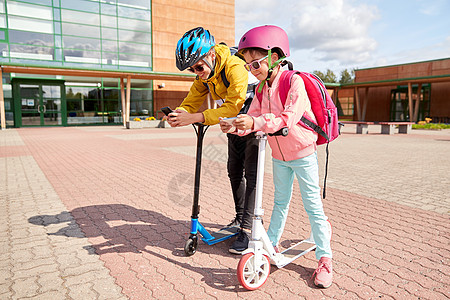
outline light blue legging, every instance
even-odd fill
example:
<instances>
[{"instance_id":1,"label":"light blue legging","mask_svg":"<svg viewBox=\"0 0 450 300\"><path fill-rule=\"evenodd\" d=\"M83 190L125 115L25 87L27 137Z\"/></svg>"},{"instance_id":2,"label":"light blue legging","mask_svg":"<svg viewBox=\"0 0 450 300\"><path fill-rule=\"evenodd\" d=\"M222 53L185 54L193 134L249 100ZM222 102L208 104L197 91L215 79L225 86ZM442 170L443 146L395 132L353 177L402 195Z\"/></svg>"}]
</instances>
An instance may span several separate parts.
<instances>
[{"instance_id":1,"label":"light blue legging","mask_svg":"<svg viewBox=\"0 0 450 300\"><path fill-rule=\"evenodd\" d=\"M298 180L304 207L309 219L314 240L317 246L316 253L316 258L327 257L331 258L332 254L328 229L327 218L324 213L320 192L317 154L316 152L306 157L291 161L283 161L273 158L273 179L275 188L274 201L274 205L268 232L269 238L273 245L277 245L283 232L288 214L290 201L292 196L294 173Z\"/></svg>"}]
</instances>

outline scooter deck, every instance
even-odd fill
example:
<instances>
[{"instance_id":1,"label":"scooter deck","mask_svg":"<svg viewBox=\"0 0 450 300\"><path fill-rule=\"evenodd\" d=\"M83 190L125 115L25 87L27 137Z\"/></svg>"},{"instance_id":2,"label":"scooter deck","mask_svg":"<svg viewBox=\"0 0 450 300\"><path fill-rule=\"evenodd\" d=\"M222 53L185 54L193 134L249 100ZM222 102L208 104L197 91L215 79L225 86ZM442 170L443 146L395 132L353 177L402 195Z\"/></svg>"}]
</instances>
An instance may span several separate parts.
<instances>
[{"instance_id":1,"label":"scooter deck","mask_svg":"<svg viewBox=\"0 0 450 300\"><path fill-rule=\"evenodd\" d=\"M283 251L282 254L287 258L291 260L291 261L296 259L315 249L316 247L315 243L312 242L307 240L303 240Z\"/></svg>"},{"instance_id":2,"label":"scooter deck","mask_svg":"<svg viewBox=\"0 0 450 300\"><path fill-rule=\"evenodd\" d=\"M209 239L201 238L203 242L204 242L209 245L212 245L221 242L230 238L238 234L238 232L240 228L235 226L231 227L227 227L223 228L216 232L211 233L212 239Z\"/></svg>"}]
</instances>

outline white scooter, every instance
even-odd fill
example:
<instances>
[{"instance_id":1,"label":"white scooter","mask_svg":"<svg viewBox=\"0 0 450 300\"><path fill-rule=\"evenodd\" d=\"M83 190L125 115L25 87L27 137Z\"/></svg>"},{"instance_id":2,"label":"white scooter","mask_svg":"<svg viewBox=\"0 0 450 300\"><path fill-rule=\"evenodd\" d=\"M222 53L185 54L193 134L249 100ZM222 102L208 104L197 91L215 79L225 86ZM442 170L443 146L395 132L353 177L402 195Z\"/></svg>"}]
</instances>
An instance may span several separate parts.
<instances>
[{"instance_id":1,"label":"white scooter","mask_svg":"<svg viewBox=\"0 0 450 300\"><path fill-rule=\"evenodd\" d=\"M271 262L279 268L283 267L300 257L315 249L316 245L311 232L310 238L301 241L280 253L277 253L271 242L263 225L262 218L264 211L262 208L262 198L264 171L265 150L267 139L267 135L259 131L255 137L259 140L259 149L258 160L257 179L254 216L252 226L252 237L248 249L243 252L237 268L237 273L238 279L241 285L248 290L255 290L264 285L270 273L270 268ZM284 128L279 131L271 135L277 135L286 136L288 133L288 128ZM329 226L330 240L331 238L331 225L328 221Z\"/></svg>"}]
</instances>

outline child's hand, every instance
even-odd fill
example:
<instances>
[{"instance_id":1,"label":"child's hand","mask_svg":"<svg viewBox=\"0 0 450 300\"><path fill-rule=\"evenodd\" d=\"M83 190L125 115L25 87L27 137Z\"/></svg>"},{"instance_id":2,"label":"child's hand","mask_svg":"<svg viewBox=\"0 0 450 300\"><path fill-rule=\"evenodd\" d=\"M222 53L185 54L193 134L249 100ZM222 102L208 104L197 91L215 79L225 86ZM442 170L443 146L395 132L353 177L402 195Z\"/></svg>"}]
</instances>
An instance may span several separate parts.
<instances>
[{"instance_id":1,"label":"child's hand","mask_svg":"<svg viewBox=\"0 0 450 300\"><path fill-rule=\"evenodd\" d=\"M235 131L236 129L236 128L227 122L223 121L224 118L220 117L219 118L219 124L221 129L223 133L231 133Z\"/></svg>"},{"instance_id":2,"label":"child's hand","mask_svg":"<svg viewBox=\"0 0 450 300\"><path fill-rule=\"evenodd\" d=\"M237 129L242 130L244 130L253 129L254 121L252 117L248 115L244 114L239 114L241 115L238 115L236 120L234 121L234 125Z\"/></svg>"}]
</instances>

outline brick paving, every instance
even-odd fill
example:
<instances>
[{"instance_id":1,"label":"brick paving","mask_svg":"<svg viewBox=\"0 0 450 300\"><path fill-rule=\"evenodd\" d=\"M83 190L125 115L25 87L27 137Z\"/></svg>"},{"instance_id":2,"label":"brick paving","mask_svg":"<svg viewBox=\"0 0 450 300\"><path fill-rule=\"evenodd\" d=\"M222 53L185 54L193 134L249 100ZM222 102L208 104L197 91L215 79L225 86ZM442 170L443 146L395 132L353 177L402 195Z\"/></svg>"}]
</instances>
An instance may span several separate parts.
<instances>
[{"instance_id":1,"label":"brick paving","mask_svg":"<svg viewBox=\"0 0 450 300\"><path fill-rule=\"evenodd\" d=\"M317 264L313 252L281 269L273 268L266 284L258 290L249 293L238 284L235 271L240 257L228 254L229 240L210 247L201 243L196 254L185 258L183 247L188 235L192 200L195 140L192 127L128 130L117 127L25 128L0 130L0 299L330 299L448 299L450 295L450 273L449 170L450 131L428 132L414 130L412 134L387 136L378 134L356 135L353 127L346 127L343 135L330 145L330 159L327 197L323 204L333 225L334 285L326 290L315 288L310 277ZM233 205L226 170L226 139L215 126L208 130L205 142L200 200L201 207L200 220L207 229L213 230L228 222L233 216ZM281 247L286 247L310 233L307 219L298 197L298 187L294 184L294 196ZM270 218L273 192L269 153L267 153L264 202L266 227ZM323 145L319 149L319 161L323 172L324 150Z\"/></svg>"}]
</instances>

